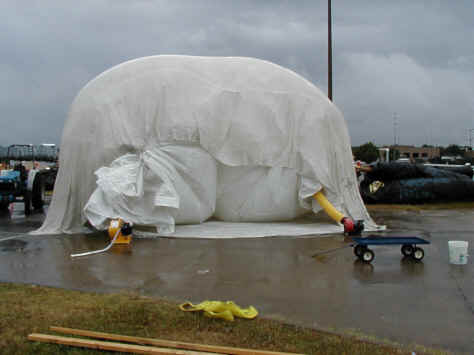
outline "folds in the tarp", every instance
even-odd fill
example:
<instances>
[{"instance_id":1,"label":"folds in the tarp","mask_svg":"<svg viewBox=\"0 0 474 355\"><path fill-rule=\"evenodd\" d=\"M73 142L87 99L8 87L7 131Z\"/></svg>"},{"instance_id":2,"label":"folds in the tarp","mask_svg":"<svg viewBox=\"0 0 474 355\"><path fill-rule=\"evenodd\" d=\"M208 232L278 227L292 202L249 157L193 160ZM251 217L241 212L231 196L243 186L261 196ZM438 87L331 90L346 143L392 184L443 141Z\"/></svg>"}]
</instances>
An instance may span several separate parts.
<instances>
[{"instance_id":1,"label":"folds in the tarp","mask_svg":"<svg viewBox=\"0 0 474 355\"><path fill-rule=\"evenodd\" d=\"M215 214L218 218L235 221L266 221L287 220L309 209L318 210L312 195L321 188L334 206L355 220L364 220L366 225L375 225L363 205L354 171L349 133L342 114L323 92L296 73L272 63L254 58L170 56L151 56L123 63L102 73L86 85L75 98L64 128L60 152L60 167L51 204L45 221L36 234L75 233L90 220L92 224L103 228L106 218L117 216L133 218L141 223L171 230L171 224L198 223ZM129 168L138 170L121 182L116 180ZM226 178L233 180L236 175L245 183L227 183ZM163 211L164 220L156 219L154 211ZM167 164L171 164L175 171L167 170ZM117 172L110 171L115 161ZM144 182L142 190L136 180ZM129 160L116 162L127 156ZM178 194L179 208L175 206ZM241 176L240 168L247 173Z\"/></svg>"},{"instance_id":2,"label":"folds in the tarp","mask_svg":"<svg viewBox=\"0 0 474 355\"><path fill-rule=\"evenodd\" d=\"M84 208L84 214L91 225L98 229L106 229L110 219L121 218L136 225L155 226L158 233L167 234L174 232L174 224L200 223L212 216L215 210L216 188L216 165L214 159L199 147L170 145L146 151L141 154L126 154L113 161L110 167L102 167L96 171L97 179L97 187Z\"/></svg>"}]
</instances>

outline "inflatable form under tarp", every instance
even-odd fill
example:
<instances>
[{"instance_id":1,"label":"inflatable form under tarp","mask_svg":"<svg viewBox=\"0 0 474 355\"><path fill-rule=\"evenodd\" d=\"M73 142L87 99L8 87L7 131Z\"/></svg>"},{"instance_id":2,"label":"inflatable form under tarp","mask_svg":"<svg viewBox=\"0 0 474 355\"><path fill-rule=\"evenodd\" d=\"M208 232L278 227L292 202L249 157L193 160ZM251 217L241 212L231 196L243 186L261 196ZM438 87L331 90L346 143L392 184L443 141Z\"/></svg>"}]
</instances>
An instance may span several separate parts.
<instances>
[{"instance_id":1,"label":"inflatable form under tarp","mask_svg":"<svg viewBox=\"0 0 474 355\"><path fill-rule=\"evenodd\" d=\"M64 130L61 144L60 165L52 201L43 225L35 234L47 234L83 232L87 223L98 229L105 229L111 218L121 218L136 225L147 226L159 234L173 234L176 226L184 224L189 235L189 224L199 224L211 218L225 222L274 222L289 221L321 208L311 196L322 189L327 197L341 212L355 220L364 220L366 229L378 228L367 213L359 193L353 164L349 134L342 114L319 89L292 71L266 61L251 58L172 56L153 56L133 60L114 67L95 78L83 88L73 102ZM317 233L334 232L330 224L329 229L319 228Z\"/></svg>"}]
</instances>

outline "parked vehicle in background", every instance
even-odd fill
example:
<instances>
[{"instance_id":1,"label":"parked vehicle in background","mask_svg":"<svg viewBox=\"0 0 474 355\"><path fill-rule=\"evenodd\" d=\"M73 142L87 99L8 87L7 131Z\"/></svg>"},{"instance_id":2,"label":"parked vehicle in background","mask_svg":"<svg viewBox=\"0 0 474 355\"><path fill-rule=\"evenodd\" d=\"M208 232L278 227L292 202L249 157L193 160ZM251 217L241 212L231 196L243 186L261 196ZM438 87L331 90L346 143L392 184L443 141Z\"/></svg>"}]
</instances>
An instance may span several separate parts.
<instances>
[{"instance_id":1,"label":"parked vehicle in background","mask_svg":"<svg viewBox=\"0 0 474 355\"><path fill-rule=\"evenodd\" d=\"M53 189L58 167L55 168L53 164L42 167L38 161L34 145L20 145L16 144L8 147L8 151L0 169L0 210L4 210L8 208L11 203L18 202L24 203L24 209L25 215L29 215L33 209L37 210L41 210L44 206L46 194L46 189ZM55 145L45 145L43 146L53 147Z\"/></svg>"}]
</instances>

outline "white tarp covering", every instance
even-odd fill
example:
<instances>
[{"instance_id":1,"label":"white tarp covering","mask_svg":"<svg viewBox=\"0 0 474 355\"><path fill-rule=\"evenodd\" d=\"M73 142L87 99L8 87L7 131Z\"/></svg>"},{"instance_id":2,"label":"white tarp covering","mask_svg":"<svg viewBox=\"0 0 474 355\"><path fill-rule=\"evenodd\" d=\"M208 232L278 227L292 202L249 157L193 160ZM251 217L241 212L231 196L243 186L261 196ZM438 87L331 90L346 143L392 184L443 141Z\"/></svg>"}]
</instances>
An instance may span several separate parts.
<instances>
[{"instance_id":1,"label":"white tarp covering","mask_svg":"<svg viewBox=\"0 0 474 355\"><path fill-rule=\"evenodd\" d=\"M286 222L252 223L239 222L239 223L217 221L213 220L207 221L201 224L187 225L176 225L176 231L170 235L174 238L196 238L219 239L249 238L272 237L282 236L289 237L296 237L312 235L335 234L342 233L344 228L341 226L326 220L313 221L302 218ZM148 233L140 230L135 230L134 233L138 237L146 237L153 236Z\"/></svg>"},{"instance_id":2,"label":"white tarp covering","mask_svg":"<svg viewBox=\"0 0 474 355\"><path fill-rule=\"evenodd\" d=\"M81 231L87 221L98 228L105 228L108 218L121 217L133 223L155 226L163 233L171 233L175 224L200 223L212 216L228 222L275 222L300 216L310 208L317 212L320 206L310 197L322 188L330 201L345 214L355 219L363 219L368 229L376 228L361 200L353 167L351 147L347 128L341 113L319 89L295 73L272 63L250 58L230 58L175 56L153 56L126 62L103 73L86 85L74 100L62 137L59 171L52 201L44 224L36 233L72 233Z\"/></svg>"},{"instance_id":3,"label":"white tarp covering","mask_svg":"<svg viewBox=\"0 0 474 355\"><path fill-rule=\"evenodd\" d=\"M84 209L84 213L89 222L97 229L107 229L110 218L122 218L137 225L154 225L158 233L167 234L174 232L174 224L202 223L214 214L216 199L216 165L214 159L199 147L170 145L159 149L154 149L139 155L129 153L115 160L110 167L102 167L96 172L98 186L90 198Z\"/></svg>"}]
</instances>

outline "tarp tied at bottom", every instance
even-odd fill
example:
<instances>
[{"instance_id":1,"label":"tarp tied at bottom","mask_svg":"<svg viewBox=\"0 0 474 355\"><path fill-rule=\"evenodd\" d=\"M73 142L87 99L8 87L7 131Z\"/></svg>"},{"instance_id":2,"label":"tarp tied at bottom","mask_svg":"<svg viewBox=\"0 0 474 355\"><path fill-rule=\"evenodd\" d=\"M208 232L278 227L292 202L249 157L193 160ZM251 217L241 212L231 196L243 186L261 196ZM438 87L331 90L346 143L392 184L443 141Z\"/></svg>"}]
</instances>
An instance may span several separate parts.
<instances>
[{"instance_id":1,"label":"tarp tied at bottom","mask_svg":"<svg viewBox=\"0 0 474 355\"><path fill-rule=\"evenodd\" d=\"M127 154L115 160L110 167L103 167L96 172L98 186L84 208L84 213L89 222L97 229L106 229L110 219L121 218L134 224L155 226L158 233L163 234L173 233L175 224L201 223L213 215L215 209L216 193L216 167L214 159L199 147L177 146L166 146L147 151L142 154Z\"/></svg>"},{"instance_id":2,"label":"tarp tied at bottom","mask_svg":"<svg viewBox=\"0 0 474 355\"><path fill-rule=\"evenodd\" d=\"M110 219L121 218L136 225L155 226L154 232L168 235L175 232L175 225L192 224L199 224L213 216L218 220L230 222L272 222L291 221L308 213L312 208L312 194L322 186L312 186L298 175L296 170L288 168L273 168L253 166L230 167L217 162L199 146L165 145L140 154L127 153L113 161L110 167L102 167L96 171L97 186L84 209L84 214L88 221L97 229L107 229ZM224 224L218 223L221 233L228 235L222 228ZM231 230L240 230L238 223Z\"/></svg>"},{"instance_id":3,"label":"tarp tied at bottom","mask_svg":"<svg viewBox=\"0 0 474 355\"><path fill-rule=\"evenodd\" d=\"M60 166L52 202L43 226L35 233L73 233L81 230L87 220L99 228L104 228L108 218L125 217L138 224L156 226L160 232L172 232L174 224L199 223L212 216L225 221L242 222L257 222L288 220L299 216L307 210L320 208L310 196L322 188L330 201L348 217L365 220L365 225L375 227L361 200L353 167L351 147L346 125L340 112L319 89L292 71L265 61L249 58L230 58L171 56L154 56L123 63L101 74L82 89L74 101L64 129L61 147Z\"/></svg>"}]
</instances>

